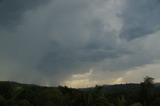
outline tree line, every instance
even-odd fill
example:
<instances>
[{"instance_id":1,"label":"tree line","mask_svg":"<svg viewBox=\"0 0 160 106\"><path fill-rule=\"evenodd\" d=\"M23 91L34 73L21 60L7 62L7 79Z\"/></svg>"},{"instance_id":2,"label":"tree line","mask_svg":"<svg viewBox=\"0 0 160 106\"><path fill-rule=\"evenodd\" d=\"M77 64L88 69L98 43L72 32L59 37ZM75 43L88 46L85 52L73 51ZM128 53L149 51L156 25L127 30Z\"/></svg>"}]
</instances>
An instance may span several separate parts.
<instances>
[{"instance_id":1,"label":"tree line","mask_svg":"<svg viewBox=\"0 0 160 106\"><path fill-rule=\"evenodd\" d=\"M144 78L144 81L139 84L132 84L114 85L109 87L111 88L104 86L100 86L96 85L95 87L86 89L80 89L68 88L67 86L49 87L45 87L32 85L18 84L11 82L0 82L0 106L159 106L160 102L160 86L156 86L154 83L154 78L148 77L148 76Z\"/></svg>"}]
</instances>

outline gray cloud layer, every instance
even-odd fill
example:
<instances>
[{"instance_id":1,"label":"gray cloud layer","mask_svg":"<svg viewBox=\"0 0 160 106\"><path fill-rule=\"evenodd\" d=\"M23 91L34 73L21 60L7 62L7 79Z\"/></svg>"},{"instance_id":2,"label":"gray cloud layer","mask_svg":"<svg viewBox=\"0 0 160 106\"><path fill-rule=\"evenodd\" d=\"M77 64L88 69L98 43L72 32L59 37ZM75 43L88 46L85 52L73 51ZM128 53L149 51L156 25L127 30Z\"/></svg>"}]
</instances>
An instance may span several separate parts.
<instances>
[{"instance_id":1,"label":"gray cloud layer","mask_svg":"<svg viewBox=\"0 0 160 106\"><path fill-rule=\"evenodd\" d=\"M151 1L149 0L140 0L142 1L136 0L132 1L130 0L126 1L126 5L120 17L122 17L124 22L123 24L124 24L120 34L121 39L122 38L126 38L127 40L131 40L140 37L145 36L149 34L151 34L160 29L160 22L158 21L160 18L160 14L159 16L160 10L160 1L158 0Z\"/></svg>"},{"instance_id":2,"label":"gray cloud layer","mask_svg":"<svg viewBox=\"0 0 160 106\"><path fill-rule=\"evenodd\" d=\"M159 50L150 49L159 44L158 40L159 22L159 0L151 1L138 1L124 0L120 2L116 0L99 0L101 1L93 0L57 0L51 1L47 0L48 4L43 0L36 0L32 1L18 0L11 1L7 0L2 0L0 3L0 13L2 17L0 17L0 48L1 52L0 55L1 61L0 59L1 80L18 80L24 82L32 82L41 84L47 80L51 81L53 85L57 85L71 75L75 73L83 73L93 67L98 70L109 71L127 70L138 66L142 66L153 62L157 59L160 59ZM120 28L114 27L116 26L123 26Z\"/></svg>"},{"instance_id":3,"label":"gray cloud layer","mask_svg":"<svg viewBox=\"0 0 160 106\"><path fill-rule=\"evenodd\" d=\"M24 18L24 15L26 11L30 11L36 8L36 7L41 5L47 2L48 1L50 0L28 0L30 1L26 0L1 0L0 3L0 16L1 14L0 21L0 28L4 27L8 27L6 28L13 26L14 26L21 23L22 18Z\"/></svg>"}]
</instances>

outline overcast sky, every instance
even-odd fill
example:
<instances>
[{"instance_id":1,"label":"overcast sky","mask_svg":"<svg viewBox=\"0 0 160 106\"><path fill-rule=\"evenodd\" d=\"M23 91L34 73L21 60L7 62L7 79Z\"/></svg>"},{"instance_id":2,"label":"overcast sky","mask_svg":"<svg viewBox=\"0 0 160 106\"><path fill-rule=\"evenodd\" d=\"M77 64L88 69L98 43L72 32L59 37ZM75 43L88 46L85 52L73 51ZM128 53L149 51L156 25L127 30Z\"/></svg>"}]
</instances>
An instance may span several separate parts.
<instances>
[{"instance_id":1,"label":"overcast sky","mask_svg":"<svg viewBox=\"0 0 160 106\"><path fill-rule=\"evenodd\" d=\"M5 81L16 81L24 83L32 83L42 85L51 86L66 85L70 87L88 87L97 85L137 82L141 82L145 76L150 76L154 78L156 82L160 81L160 20L160 0L0 0L0 80Z\"/></svg>"}]
</instances>

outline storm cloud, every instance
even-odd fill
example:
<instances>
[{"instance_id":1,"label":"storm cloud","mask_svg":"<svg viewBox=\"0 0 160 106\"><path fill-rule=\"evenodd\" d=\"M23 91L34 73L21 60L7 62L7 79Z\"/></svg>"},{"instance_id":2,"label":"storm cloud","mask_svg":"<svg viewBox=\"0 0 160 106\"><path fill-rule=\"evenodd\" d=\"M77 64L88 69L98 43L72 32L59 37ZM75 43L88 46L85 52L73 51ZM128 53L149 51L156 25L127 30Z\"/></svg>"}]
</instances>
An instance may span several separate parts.
<instances>
[{"instance_id":1,"label":"storm cloud","mask_svg":"<svg viewBox=\"0 0 160 106\"><path fill-rule=\"evenodd\" d=\"M26 12L28 11L32 11L32 10L41 6L48 2L50 0L28 0L30 1L22 0L1 0L0 3L0 16L1 14L0 21L0 28L7 27L7 28L10 27L14 27L24 21L21 20L23 19Z\"/></svg>"},{"instance_id":2,"label":"storm cloud","mask_svg":"<svg viewBox=\"0 0 160 106\"><path fill-rule=\"evenodd\" d=\"M123 10L122 14L119 15L123 18L123 26L120 35L121 38L126 38L124 39L131 40L140 37L146 36L155 32L160 29L160 22L158 21L160 17L159 13L160 11L160 6L159 8L160 2L159 0L149 1L151 0L140 0L142 1L137 0L131 1L132 0L125 1L126 3L125 8Z\"/></svg>"},{"instance_id":3,"label":"storm cloud","mask_svg":"<svg viewBox=\"0 0 160 106\"><path fill-rule=\"evenodd\" d=\"M158 0L152 1L146 0L148 1L114 0L46 0L36 0L32 1L22 0L1 0L0 3L0 56L0 80L12 80L27 83L45 84L45 83L56 86L64 82L69 79L74 75L78 74L83 76L83 73L88 73L89 70L93 69L93 72L89 76L90 80L83 80L99 83L96 81L113 77L113 79L122 75L130 70L136 69L138 67L143 67L150 64L158 63L160 58L158 46L159 44L159 20L160 15L158 14L160 10L159 5L160 4Z\"/></svg>"}]
</instances>

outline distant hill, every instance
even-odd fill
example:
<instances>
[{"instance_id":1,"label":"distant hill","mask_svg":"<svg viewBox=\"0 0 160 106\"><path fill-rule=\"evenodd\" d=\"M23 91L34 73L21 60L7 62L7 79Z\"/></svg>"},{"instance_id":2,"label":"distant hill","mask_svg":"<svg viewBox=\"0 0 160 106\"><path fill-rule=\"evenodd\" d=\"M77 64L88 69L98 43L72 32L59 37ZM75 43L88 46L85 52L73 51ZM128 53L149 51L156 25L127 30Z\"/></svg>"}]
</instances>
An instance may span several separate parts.
<instances>
[{"instance_id":1,"label":"distant hill","mask_svg":"<svg viewBox=\"0 0 160 106\"><path fill-rule=\"evenodd\" d=\"M108 85L100 85L103 89L104 91L105 89L110 91L119 90L124 90L131 89L129 90L135 89L133 90L139 89L140 85L141 84L135 83L128 83L124 84L120 84ZM5 83L13 84L14 85L24 87L49 87L47 86L42 86L34 84L26 84L13 81L0 81L0 84ZM90 87L86 88L77 88L80 90L88 90L96 88L94 87ZM160 87L160 83L156 83L154 84L156 87Z\"/></svg>"},{"instance_id":2,"label":"distant hill","mask_svg":"<svg viewBox=\"0 0 160 106\"><path fill-rule=\"evenodd\" d=\"M16 86L25 87L31 87L36 86L39 87L37 86L41 87L39 85L33 84L26 84L13 81L0 81L0 84L11 84Z\"/></svg>"},{"instance_id":3,"label":"distant hill","mask_svg":"<svg viewBox=\"0 0 160 106\"><path fill-rule=\"evenodd\" d=\"M118 92L123 91L138 91L140 88L140 84L136 83L125 83L127 84L122 84L108 85L103 85L99 87L102 87L102 91L105 92L115 92L120 91ZM90 90L96 88L94 87L90 87L88 88L80 88L80 90L85 91ZM160 87L160 83L155 83L155 85L154 83L155 87Z\"/></svg>"},{"instance_id":4,"label":"distant hill","mask_svg":"<svg viewBox=\"0 0 160 106\"><path fill-rule=\"evenodd\" d=\"M103 90L112 92L117 91L122 91L131 90L129 91L135 90L139 90L140 86L140 84L131 83L129 84L118 84L107 86L109 85L105 86L104 84Z\"/></svg>"}]
</instances>

